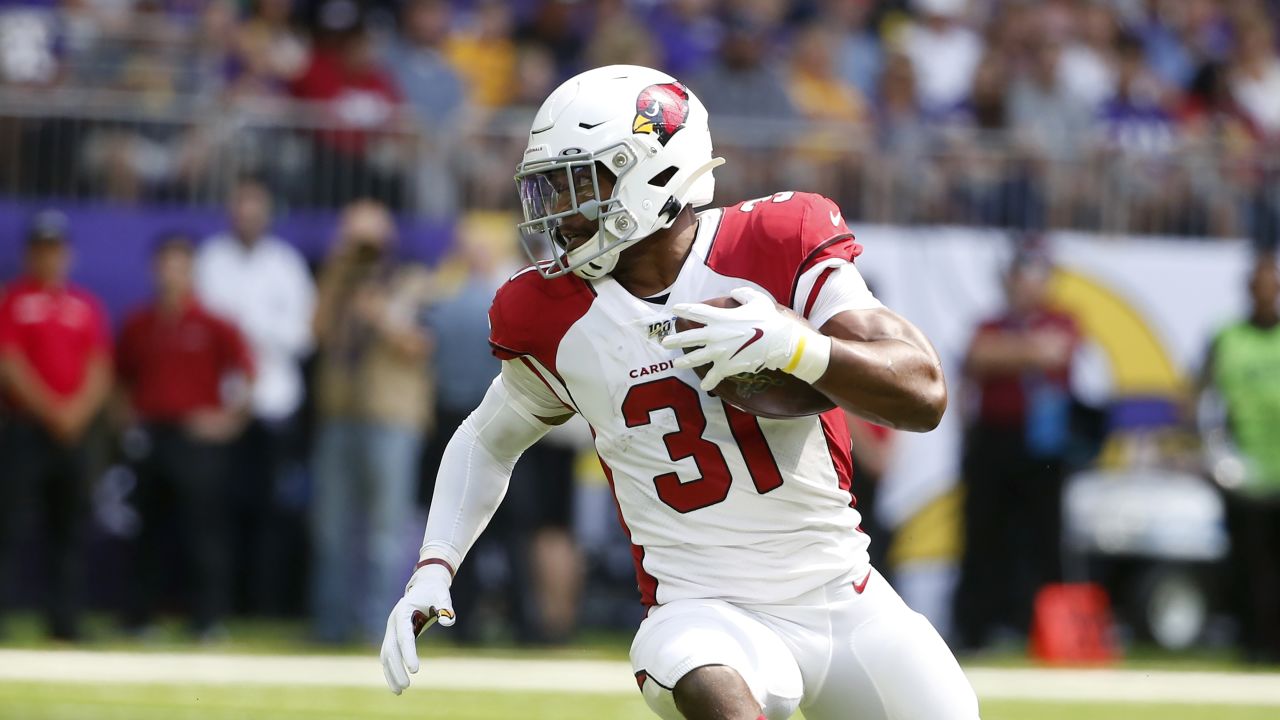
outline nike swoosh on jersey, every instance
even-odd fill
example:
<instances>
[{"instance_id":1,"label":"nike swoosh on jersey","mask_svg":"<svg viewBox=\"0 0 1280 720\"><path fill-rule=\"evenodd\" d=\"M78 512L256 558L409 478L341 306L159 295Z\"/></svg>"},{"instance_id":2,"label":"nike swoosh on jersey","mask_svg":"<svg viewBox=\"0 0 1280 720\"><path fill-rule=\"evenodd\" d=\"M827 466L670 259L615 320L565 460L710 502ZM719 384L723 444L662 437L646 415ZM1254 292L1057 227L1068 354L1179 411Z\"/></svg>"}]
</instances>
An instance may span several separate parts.
<instances>
[{"instance_id":1,"label":"nike swoosh on jersey","mask_svg":"<svg viewBox=\"0 0 1280 720\"><path fill-rule=\"evenodd\" d=\"M829 216L832 225L838 227L840 224L842 217L842 212L838 210L836 211L830 211Z\"/></svg>"},{"instance_id":2,"label":"nike swoosh on jersey","mask_svg":"<svg viewBox=\"0 0 1280 720\"><path fill-rule=\"evenodd\" d=\"M868 572L860 582L854 582L852 586L856 594L862 594L871 576L871 572Z\"/></svg>"},{"instance_id":3,"label":"nike swoosh on jersey","mask_svg":"<svg viewBox=\"0 0 1280 720\"><path fill-rule=\"evenodd\" d=\"M753 328L754 332L753 336L741 345L730 357L730 358L734 357L749 346L758 341L763 335L763 331L758 328Z\"/></svg>"}]
</instances>

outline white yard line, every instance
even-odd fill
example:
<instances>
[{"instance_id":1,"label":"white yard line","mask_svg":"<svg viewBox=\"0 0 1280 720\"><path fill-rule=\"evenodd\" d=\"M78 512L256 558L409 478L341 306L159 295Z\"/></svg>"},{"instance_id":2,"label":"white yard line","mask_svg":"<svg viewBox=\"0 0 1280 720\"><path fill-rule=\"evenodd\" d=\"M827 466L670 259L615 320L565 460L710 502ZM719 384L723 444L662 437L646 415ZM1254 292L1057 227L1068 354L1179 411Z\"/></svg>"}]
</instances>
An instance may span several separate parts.
<instances>
[{"instance_id":1,"label":"white yard line","mask_svg":"<svg viewBox=\"0 0 1280 720\"><path fill-rule=\"evenodd\" d=\"M60 682L120 684L309 685L384 688L380 665L374 656L295 656L0 650L0 682ZM1280 706L1280 674L1110 670L1007 669L975 667L965 670L981 698L1007 700L1202 703ZM549 659L500 659L452 657L427 659L413 681L416 687L461 690L502 691L533 691L616 694L637 692L629 664L619 661L584 661Z\"/></svg>"}]
</instances>

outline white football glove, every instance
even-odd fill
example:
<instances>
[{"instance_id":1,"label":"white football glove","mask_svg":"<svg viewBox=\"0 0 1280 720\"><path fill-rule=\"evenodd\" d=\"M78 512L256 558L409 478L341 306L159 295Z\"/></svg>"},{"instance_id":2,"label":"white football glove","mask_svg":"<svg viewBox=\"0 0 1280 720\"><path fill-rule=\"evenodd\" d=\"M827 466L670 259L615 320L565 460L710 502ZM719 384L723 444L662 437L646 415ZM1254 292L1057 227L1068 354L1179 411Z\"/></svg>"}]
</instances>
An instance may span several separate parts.
<instances>
[{"instance_id":1,"label":"white football glove","mask_svg":"<svg viewBox=\"0 0 1280 720\"><path fill-rule=\"evenodd\" d=\"M405 594L394 607L389 616L380 655L386 681L391 691L398 695L411 684L407 674L418 672L420 665L416 649L415 618L422 631L437 621L445 628L454 625L456 617L453 611L449 589L452 578L448 568L438 564L428 564L417 570L407 584Z\"/></svg>"},{"instance_id":2,"label":"white football glove","mask_svg":"<svg viewBox=\"0 0 1280 720\"><path fill-rule=\"evenodd\" d=\"M703 304L680 304L673 307L675 316L706 325L667 336L661 343L668 349L702 347L674 360L675 368L690 368L708 364L712 365L700 383L703 391L710 391L726 378L743 373L749 374L768 369L781 370L812 384L825 373L830 359L831 340L794 316L782 313L772 298L754 288L742 287L732 291L730 295L742 305L732 308L719 308Z\"/></svg>"}]
</instances>

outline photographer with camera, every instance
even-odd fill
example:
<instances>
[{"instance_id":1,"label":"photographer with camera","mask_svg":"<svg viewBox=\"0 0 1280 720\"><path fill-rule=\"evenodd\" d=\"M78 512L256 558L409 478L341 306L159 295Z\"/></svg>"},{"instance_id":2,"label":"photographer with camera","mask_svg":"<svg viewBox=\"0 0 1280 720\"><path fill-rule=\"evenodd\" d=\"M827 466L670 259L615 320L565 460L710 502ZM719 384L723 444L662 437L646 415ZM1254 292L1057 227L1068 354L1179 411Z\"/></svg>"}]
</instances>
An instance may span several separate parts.
<instances>
[{"instance_id":1,"label":"photographer with camera","mask_svg":"<svg viewBox=\"0 0 1280 720\"><path fill-rule=\"evenodd\" d=\"M356 631L371 641L382 636L385 605L401 595L404 567L412 562L404 544L417 494L416 474L422 439L430 418L432 379L428 365L432 343L423 323L432 284L426 268L394 259L395 225L387 208L376 202L362 199L344 209L336 242L321 270L314 329L318 344L315 385L318 428L313 458L314 491L312 513L315 639L324 642L345 642ZM351 543L364 547L370 574L365 582L354 583ZM366 529L364 541L356 536L357 529Z\"/></svg>"}]
</instances>

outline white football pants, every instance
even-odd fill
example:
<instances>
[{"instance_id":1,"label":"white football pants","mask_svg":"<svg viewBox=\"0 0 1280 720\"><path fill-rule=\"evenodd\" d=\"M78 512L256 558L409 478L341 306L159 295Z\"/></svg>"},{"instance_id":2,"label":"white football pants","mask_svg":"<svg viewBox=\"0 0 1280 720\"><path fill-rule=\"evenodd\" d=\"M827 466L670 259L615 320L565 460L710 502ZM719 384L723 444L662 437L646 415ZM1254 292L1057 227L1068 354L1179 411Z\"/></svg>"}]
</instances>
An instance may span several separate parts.
<instances>
[{"instance_id":1,"label":"white football pants","mask_svg":"<svg viewBox=\"0 0 1280 720\"><path fill-rule=\"evenodd\" d=\"M860 594L848 582L821 588L786 604L742 605L716 600L678 600L652 609L635 636L631 650L632 665L648 706L664 720L681 720L671 690L688 671L707 665L724 665L735 669L744 679L770 720L786 720L799 708L807 720L978 720L977 697L948 647L924 616L910 609L878 572L873 569Z\"/></svg>"}]
</instances>

